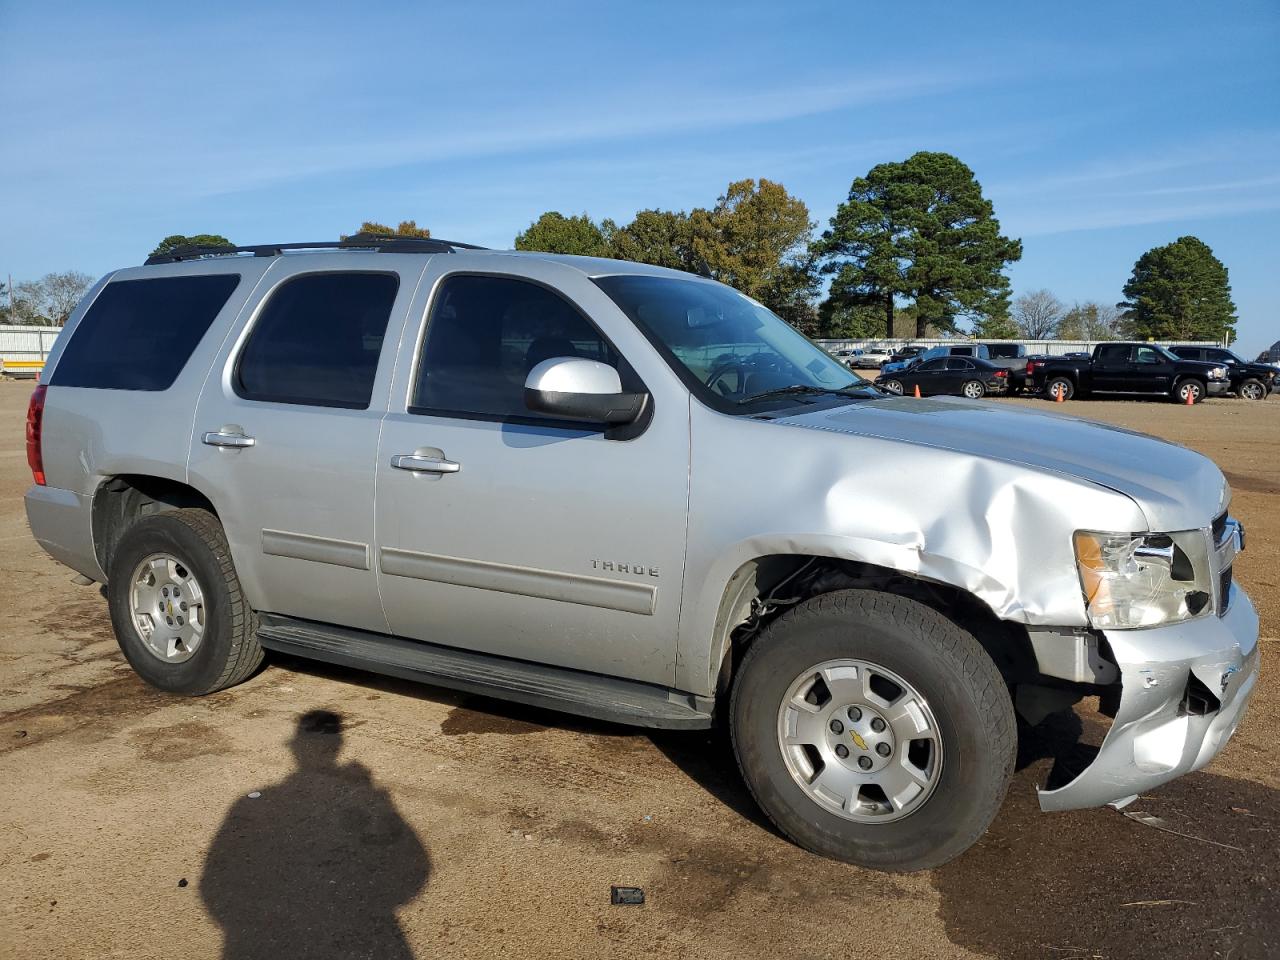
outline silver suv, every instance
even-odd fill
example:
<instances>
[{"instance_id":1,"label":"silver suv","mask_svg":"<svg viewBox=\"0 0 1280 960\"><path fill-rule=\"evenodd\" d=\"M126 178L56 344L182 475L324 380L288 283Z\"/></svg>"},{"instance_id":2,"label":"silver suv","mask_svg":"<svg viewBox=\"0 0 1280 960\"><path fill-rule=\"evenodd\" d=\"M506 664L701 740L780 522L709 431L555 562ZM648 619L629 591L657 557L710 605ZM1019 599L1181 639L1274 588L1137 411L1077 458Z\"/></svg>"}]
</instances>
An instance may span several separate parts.
<instances>
[{"instance_id":1,"label":"silver suv","mask_svg":"<svg viewBox=\"0 0 1280 960\"><path fill-rule=\"evenodd\" d=\"M1064 750L1038 796L1046 811L1119 803L1209 762L1233 733L1258 676L1257 615L1231 574L1244 532L1228 515L1229 488L1212 462L1177 445L1073 419L963 400L889 397L844 367L759 304L723 285L674 271L612 260L478 250L444 241L366 238L335 244L182 251L103 277L77 309L53 351L28 419L28 453L36 482L25 498L32 532L52 556L105 588L121 651L144 680L167 691L203 695L246 679L275 650L609 720L670 729L727 724L743 775L763 810L795 842L825 855L891 871L927 868L960 854L982 834L1000 806L1014 766L1016 730L1092 696L1112 723L1099 751Z\"/></svg>"}]
</instances>

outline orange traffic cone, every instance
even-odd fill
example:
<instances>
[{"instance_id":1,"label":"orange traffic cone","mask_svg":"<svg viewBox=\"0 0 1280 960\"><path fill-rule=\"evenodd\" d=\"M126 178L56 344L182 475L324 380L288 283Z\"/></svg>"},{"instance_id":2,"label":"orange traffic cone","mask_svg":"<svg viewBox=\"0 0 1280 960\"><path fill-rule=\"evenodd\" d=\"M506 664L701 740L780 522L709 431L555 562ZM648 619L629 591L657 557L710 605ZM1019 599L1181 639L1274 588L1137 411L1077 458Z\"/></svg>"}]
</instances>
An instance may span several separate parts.
<instances>
[{"instance_id":1,"label":"orange traffic cone","mask_svg":"<svg viewBox=\"0 0 1280 960\"><path fill-rule=\"evenodd\" d=\"M914 388L914 397L919 399L922 395L918 383Z\"/></svg>"},{"instance_id":2,"label":"orange traffic cone","mask_svg":"<svg viewBox=\"0 0 1280 960\"><path fill-rule=\"evenodd\" d=\"M1195 390L1191 387L1187 387L1185 390L1185 404L1189 406L1194 405L1194 396Z\"/></svg>"},{"instance_id":3,"label":"orange traffic cone","mask_svg":"<svg viewBox=\"0 0 1280 960\"><path fill-rule=\"evenodd\" d=\"M1060 403L1065 402L1065 388L1060 384L1055 391L1055 402Z\"/></svg>"}]
</instances>

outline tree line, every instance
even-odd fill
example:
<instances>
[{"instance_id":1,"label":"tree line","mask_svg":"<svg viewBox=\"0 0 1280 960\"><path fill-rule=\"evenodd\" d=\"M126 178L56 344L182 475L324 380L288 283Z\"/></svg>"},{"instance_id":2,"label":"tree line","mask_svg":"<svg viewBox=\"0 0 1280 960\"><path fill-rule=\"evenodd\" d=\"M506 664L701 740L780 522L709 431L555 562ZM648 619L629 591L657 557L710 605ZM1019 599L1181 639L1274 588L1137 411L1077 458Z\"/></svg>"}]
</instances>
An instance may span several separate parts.
<instances>
[{"instance_id":1,"label":"tree line","mask_svg":"<svg viewBox=\"0 0 1280 960\"><path fill-rule=\"evenodd\" d=\"M632 260L692 272L717 279L749 295L810 336L838 338L923 337L969 332L987 338L1233 340L1236 318L1227 269L1204 242L1189 235L1141 254L1115 306L1093 301L1065 305L1046 289L1013 298L1007 268L1022 257L1022 241L1003 235L992 204L971 169L950 153L918 152L904 161L881 163L853 181L848 194L820 234L804 201L790 194L782 184L764 178L732 181L712 205L687 210L642 209L627 223L547 210L514 238L515 249ZM13 310L0 292L0 322L65 322L69 292L79 284L77 301L91 281L83 274L68 273L14 286ZM356 232L430 238L430 229L407 219L394 226L366 220ZM227 246L231 241L218 234L167 236L151 253L163 253L186 245Z\"/></svg>"}]
</instances>

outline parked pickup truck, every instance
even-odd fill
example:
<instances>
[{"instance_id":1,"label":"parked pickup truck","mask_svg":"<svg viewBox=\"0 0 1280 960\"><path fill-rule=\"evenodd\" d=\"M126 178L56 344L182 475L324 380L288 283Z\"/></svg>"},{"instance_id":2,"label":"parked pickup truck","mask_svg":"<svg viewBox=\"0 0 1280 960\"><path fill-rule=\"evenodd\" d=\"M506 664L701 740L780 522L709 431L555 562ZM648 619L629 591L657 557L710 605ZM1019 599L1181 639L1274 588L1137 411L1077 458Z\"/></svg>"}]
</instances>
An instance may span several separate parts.
<instances>
[{"instance_id":1,"label":"parked pickup truck","mask_svg":"<svg viewBox=\"0 0 1280 960\"><path fill-rule=\"evenodd\" d=\"M1096 346L1090 359L1052 358L1030 364L1034 391L1066 400L1079 396L1115 394L1165 395L1179 402L1199 402L1206 397L1226 394L1230 385L1227 369L1222 365L1181 359L1164 347L1149 343L1108 342Z\"/></svg>"},{"instance_id":2,"label":"parked pickup truck","mask_svg":"<svg viewBox=\"0 0 1280 960\"><path fill-rule=\"evenodd\" d=\"M1017 343L984 343L990 362L1008 371L1008 388L1011 393L1017 393L1030 387L1027 371L1028 354L1025 345Z\"/></svg>"},{"instance_id":3,"label":"parked pickup truck","mask_svg":"<svg viewBox=\"0 0 1280 960\"><path fill-rule=\"evenodd\" d=\"M1275 367L1264 363L1252 362L1242 359L1228 349L1219 347L1173 346L1169 350L1183 359L1201 361L1226 367L1230 384L1230 390L1243 400L1265 400L1270 392L1280 390L1280 378Z\"/></svg>"},{"instance_id":4,"label":"parked pickup truck","mask_svg":"<svg viewBox=\"0 0 1280 960\"><path fill-rule=\"evenodd\" d=\"M104 276L71 315L29 404L25 446L34 481L25 498L30 530L46 552L104 590L122 656L147 683L178 694L206 695L248 679L271 653L310 658L617 722L684 730L726 725L749 791L782 832L811 851L898 872L939 865L971 846L997 814L1014 770L1018 715L1033 725L1089 696L1113 722L1099 748L1065 747L1038 793L1046 811L1124 803L1210 761L1234 732L1258 677L1258 616L1231 573L1245 533L1229 515L1230 487L1212 461L1184 447L1072 418L967 399L894 397L858 377L757 302L717 282L663 268L608 259L482 250L442 240L361 236L338 242L176 250Z\"/></svg>"}]
</instances>

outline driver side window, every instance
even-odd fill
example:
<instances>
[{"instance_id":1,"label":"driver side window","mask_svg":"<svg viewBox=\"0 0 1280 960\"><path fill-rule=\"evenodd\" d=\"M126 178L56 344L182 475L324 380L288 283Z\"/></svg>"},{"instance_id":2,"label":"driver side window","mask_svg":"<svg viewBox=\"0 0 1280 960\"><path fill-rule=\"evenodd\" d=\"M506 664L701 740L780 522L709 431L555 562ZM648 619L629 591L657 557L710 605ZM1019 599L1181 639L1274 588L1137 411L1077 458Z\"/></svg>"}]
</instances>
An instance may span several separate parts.
<instances>
[{"instance_id":1,"label":"driver side window","mask_svg":"<svg viewBox=\"0 0 1280 960\"><path fill-rule=\"evenodd\" d=\"M1139 364L1155 365L1164 362L1164 357L1158 351L1151 347L1143 346L1139 346L1136 349L1135 361Z\"/></svg>"},{"instance_id":2,"label":"driver side window","mask_svg":"<svg viewBox=\"0 0 1280 960\"><path fill-rule=\"evenodd\" d=\"M456 275L445 278L433 298L409 412L488 419L550 419L525 407L524 384L529 371L540 362L557 357L587 358L619 368L618 354L588 319L560 295L538 284L514 278L485 275Z\"/></svg>"}]
</instances>

